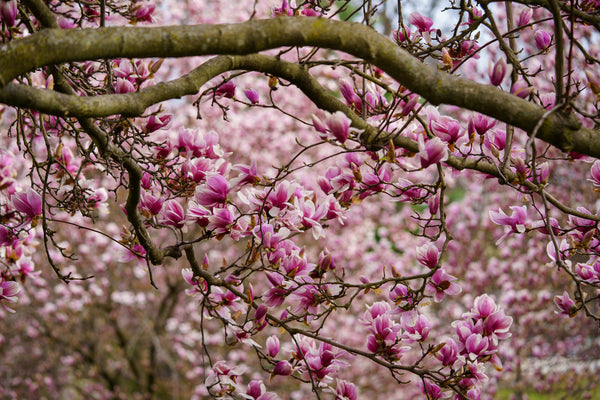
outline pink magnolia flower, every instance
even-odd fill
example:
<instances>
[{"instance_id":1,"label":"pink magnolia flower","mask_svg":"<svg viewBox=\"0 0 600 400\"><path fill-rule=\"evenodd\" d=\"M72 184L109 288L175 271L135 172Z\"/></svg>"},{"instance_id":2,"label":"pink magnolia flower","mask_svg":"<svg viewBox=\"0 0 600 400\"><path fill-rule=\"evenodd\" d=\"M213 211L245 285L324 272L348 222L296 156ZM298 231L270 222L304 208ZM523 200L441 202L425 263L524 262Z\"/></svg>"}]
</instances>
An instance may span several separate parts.
<instances>
[{"instance_id":1,"label":"pink magnolia flower","mask_svg":"<svg viewBox=\"0 0 600 400\"><path fill-rule=\"evenodd\" d=\"M374 353L379 353L386 350L386 349L395 345L398 339L398 334L401 329L400 325L392 321L388 314L384 314L376 317L373 322L371 329L372 334L367 337L367 348Z\"/></svg>"},{"instance_id":2,"label":"pink magnolia flower","mask_svg":"<svg viewBox=\"0 0 600 400\"><path fill-rule=\"evenodd\" d=\"M426 295L433 295L435 302L441 302L446 295L455 295L460 293L462 289L459 285L454 282L457 278L448 274L441 269L440 269L435 272L426 286L425 291Z\"/></svg>"},{"instance_id":3,"label":"pink magnolia flower","mask_svg":"<svg viewBox=\"0 0 600 400\"><path fill-rule=\"evenodd\" d=\"M451 366L455 363L458 358L458 345L454 340L450 338L445 343L443 347L438 351L436 355L435 355L437 359L441 361L444 366Z\"/></svg>"},{"instance_id":4,"label":"pink magnolia flower","mask_svg":"<svg viewBox=\"0 0 600 400\"><path fill-rule=\"evenodd\" d=\"M213 174L206 179L206 184L196 188L195 199L199 205L207 207L213 207L219 204L223 204L226 202L229 189L227 180L220 174Z\"/></svg>"},{"instance_id":5,"label":"pink magnolia flower","mask_svg":"<svg viewBox=\"0 0 600 400\"><path fill-rule=\"evenodd\" d=\"M476 334L474 333L469 336L465 342L465 346L466 352L471 360L473 361L477 359L482 356L487 355L486 351L488 348L488 342L487 338L482 337L482 335L478 333Z\"/></svg>"},{"instance_id":6,"label":"pink magnolia flower","mask_svg":"<svg viewBox=\"0 0 600 400\"><path fill-rule=\"evenodd\" d=\"M291 312L296 315L300 315L306 313L308 321L312 320L317 313L322 300L322 296L316 287L312 285L307 285L299 288L291 293L289 300L292 307Z\"/></svg>"},{"instance_id":7,"label":"pink magnolia flower","mask_svg":"<svg viewBox=\"0 0 600 400\"><path fill-rule=\"evenodd\" d=\"M433 243L428 243L424 245L416 248L416 253L417 259L422 265L426 266L431 269L435 268L438 263L440 254L438 249Z\"/></svg>"},{"instance_id":8,"label":"pink magnolia flower","mask_svg":"<svg viewBox=\"0 0 600 400\"><path fill-rule=\"evenodd\" d=\"M534 88L534 87L528 85L524 80L520 79L513 84L511 88L511 92L512 94L521 98L525 99L533 92Z\"/></svg>"},{"instance_id":9,"label":"pink magnolia flower","mask_svg":"<svg viewBox=\"0 0 600 400\"><path fill-rule=\"evenodd\" d=\"M284 228L275 231L274 227L270 224L261 224L260 226L256 226L252 231L253 235L260 240L263 246L273 249L277 247L279 243L285 239L290 233L288 229Z\"/></svg>"},{"instance_id":10,"label":"pink magnolia flower","mask_svg":"<svg viewBox=\"0 0 600 400\"><path fill-rule=\"evenodd\" d=\"M209 221L208 217L211 216L211 212L207 208L200 205L193 201L191 201L188 205L187 218L191 221L195 222L202 227L206 227L208 225Z\"/></svg>"},{"instance_id":11,"label":"pink magnolia flower","mask_svg":"<svg viewBox=\"0 0 600 400\"><path fill-rule=\"evenodd\" d=\"M415 94L409 94L407 99L406 100L402 99L399 104L399 105L401 109L401 113L404 117L405 116L409 115L410 113L415 107L418 103L419 97L419 95Z\"/></svg>"},{"instance_id":12,"label":"pink magnolia flower","mask_svg":"<svg viewBox=\"0 0 600 400\"><path fill-rule=\"evenodd\" d=\"M591 178L590 180L595 188L600 188L600 161L596 160L598 161L595 161L591 168Z\"/></svg>"},{"instance_id":13,"label":"pink magnolia flower","mask_svg":"<svg viewBox=\"0 0 600 400\"><path fill-rule=\"evenodd\" d=\"M169 200L164 203L164 206L162 212L162 217L160 221L163 225L173 226L177 228L182 228L185 224L186 215L185 211L182 207L177 200Z\"/></svg>"},{"instance_id":14,"label":"pink magnolia flower","mask_svg":"<svg viewBox=\"0 0 600 400\"><path fill-rule=\"evenodd\" d=\"M549 47L550 44L552 39L550 34L543 30L539 29L535 31L534 36L535 43L536 47L540 50L543 50Z\"/></svg>"},{"instance_id":15,"label":"pink magnolia flower","mask_svg":"<svg viewBox=\"0 0 600 400\"><path fill-rule=\"evenodd\" d=\"M263 330L265 326L266 328L267 322L266 318L268 311L268 307L264 304L260 304L257 308L255 312L254 319L254 326L256 327L257 331Z\"/></svg>"},{"instance_id":16,"label":"pink magnolia flower","mask_svg":"<svg viewBox=\"0 0 600 400\"><path fill-rule=\"evenodd\" d=\"M433 22L430 18L426 17L415 11L409 15L409 23L413 25L418 29L420 33L426 32L430 32Z\"/></svg>"},{"instance_id":17,"label":"pink magnolia flower","mask_svg":"<svg viewBox=\"0 0 600 400\"><path fill-rule=\"evenodd\" d=\"M293 10L290 6L288 2L288 0L283 0L282 3L281 7L275 8L273 8L273 10L272 14L274 17L281 16L291 16L295 15Z\"/></svg>"},{"instance_id":18,"label":"pink magnolia flower","mask_svg":"<svg viewBox=\"0 0 600 400\"><path fill-rule=\"evenodd\" d=\"M4 304L4 302L15 303L19 300L17 296L21 289L19 284L14 281L5 281L3 280L0 284L0 303L4 309L12 313L16 312Z\"/></svg>"},{"instance_id":19,"label":"pink magnolia flower","mask_svg":"<svg viewBox=\"0 0 600 400\"><path fill-rule=\"evenodd\" d=\"M280 182L274 189L267 189L268 193L266 197L265 205L268 211L274 216L278 215L280 211L292 205L292 196L294 196L299 188L298 184L292 181L285 180Z\"/></svg>"},{"instance_id":20,"label":"pink magnolia flower","mask_svg":"<svg viewBox=\"0 0 600 400\"><path fill-rule=\"evenodd\" d=\"M422 341L426 340L428 336L431 329L431 326L426 316L424 315L419 315L416 310L413 310L402 313L401 318L401 325L404 331L402 335L403 338L409 341Z\"/></svg>"},{"instance_id":21,"label":"pink magnolia flower","mask_svg":"<svg viewBox=\"0 0 600 400\"><path fill-rule=\"evenodd\" d=\"M569 221L577 230L577 231L585 233L595 228L596 222L592 220L587 218L570 215L569 217ZM584 207L579 206L577 209L580 213L585 214L592 216L593 214L588 210Z\"/></svg>"},{"instance_id":22,"label":"pink magnolia flower","mask_svg":"<svg viewBox=\"0 0 600 400\"><path fill-rule=\"evenodd\" d=\"M409 27L404 25L401 28L396 31L394 30L392 33L392 37L399 43L406 42L404 41L410 40L411 32Z\"/></svg>"},{"instance_id":23,"label":"pink magnolia flower","mask_svg":"<svg viewBox=\"0 0 600 400\"><path fill-rule=\"evenodd\" d=\"M486 294L475 298L471 311L463 314L463 318L469 318L473 321L476 321L475 325L472 325L477 328L470 331L473 333L481 333L486 336L492 336L498 339L505 339L510 337L509 329L512 324L512 317L506 316L503 310L500 309L492 298Z\"/></svg>"},{"instance_id":24,"label":"pink magnolia flower","mask_svg":"<svg viewBox=\"0 0 600 400\"><path fill-rule=\"evenodd\" d=\"M273 370L273 374L276 375L288 376L292 374L293 370L291 364L287 361L279 361L275 366Z\"/></svg>"},{"instance_id":25,"label":"pink magnolia flower","mask_svg":"<svg viewBox=\"0 0 600 400\"><path fill-rule=\"evenodd\" d=\"M148 192L144 192L141 199L140 204L140 208L147 211L151 215L157 215L161 212L163 204L163 199Z\"/></svg>"},{"instance_id":26,"label":"pink magnolia flower","mask_svg":"<svg viewBox=\"0 0 600 400\"><path fill-rule=\"evenodd\" d=\"M311 7L314 7L309 4L306 4L300 13L301 15L309 17L317 17L322 15L322 14Z\"/></svg>"},{"instance_id":27,"label":"pink magnolia flower","mask_svg":"<svg viewBox=\"0 0 600 400\"><path fill-rule=\"evenodd\" d=\"M358 391L356 386L352 383L338 378L336 388L336 395L335 400L357 400L358 396Z\"/></svg>"},{"instance_id":28,"label":"pink magnolia flower","mask_svg":"<svg viewBox=\"0 0 600 400\"><path fill-rule=\"evenodd\" d=\"M426 395L428 400L437 400L446 397L441 388L437 385L433 383L428 380L423 380L422 388L422 392Z\"/></svg>"},{"instance_id":29,"label":"pink magnolia flower","mask_svg":"<svg viewBox=\"0 0 600 400\"><path fill-rule=\"evenodd\" d=\"M427 202L430 212L431 215L435 215L437 212L439 208L440 202L440 196L438 193L437 195L429 197L427 201Z\"/></svg>"},{"instance_id":30,"label":"pink magnolia flower","mask_svg":"<svg viewBox=\"0 0 600 400\"><path fill-rule=\"evenodd\" d=\"M119 262L126 263L133 261L143 261L146 255L146 251L141 244L137 243L130 248L132 249L126 248L119 248L118 256L117 259Z\"/></svg>"},{"instance_id":31,"label":"pink magnolia flower","mask_svg":"<svg viewBox=\"0 0 600 400\"><path fill-rule=\"evenodd\" d=\"M401 309L394 312L395 313L400 312L406 309L411 309L414 302L413 295L413 291L409 292L408 286L398 284L390 293L389 298Z\"/></svg>"},{"instance_id":32,"label":"pink magnolia flower","mask_svg":"<svg viewBox=\"0 0 600 400\"><path fill-rule=\"evenodd\" d=\"M239 172L239 175L233 179L230 180L230 186L235 188L236 187L240 187L247 184L253 185L259 183L261 179L258 173L258 168L256 160L252 160L250 165L242 164L237 164L233 166L233 169Z\"/></svg>"},{"instance_id":33,"label":"pink magnolia flower","mask_svg":"<svg viewBox=\"0 0 600 400\"><path fill-rule=\"evenodd\" d=\"M320 116L319 116L315 114L311 114L311 118L312 120L313 126L318 133L319 131L320 135L319 136L324 140L327 136L327 127L323 120L325 117L324 115Z\"/></svg>"},{"instance_id":34,"label":"pink magnolia flower","mask_svg":"<svg viewBox=\"0 0 600 400\"><path fill-rule=\"evenodd\" d=\"M442 116L432 121L431 120L430 125L431 129L435 135L445 142L447 142L451 151L453 150L454 146L457 142L464 134L464 132L461 128L459 122L452 118L447 116Z\"/></svg>"},{"instance_id":35,"label":"pink magnolia flower","mask_svg":"<svg viewBox=\"0 0 600 400\"><path fill-rule=\"evenodd\" d=\"M15 25L16 19L18 13L17 0L10 0L8 1L0 1L0 17L7 27L11 27Z\"/></svg>"},{"instance_id":36,"label":"pink magnolia flower","mask_svg":"<svg viewBox=\"0 0 600 400\"><path fill-rule=\"evenodd\" d=\"M591 265L581 263L577 263L575 267L575 273L584 281L591 283L598 281L598 274Z\"/></svg>"},{"instance_id":37,"label":"pink magnolia flower","mask_svg":"<svg viewBox=\"0 0 600 400\"><path fill-rule=\"evenodd\" d=\"M389 303L381 301L373 303L372 305L366 305L367 309L360 320L360 322L368 326L372 325L376 318L387 313L391 311L391 307Z\"/></svg>"},{"instance_id":38,"label":"pink magnolia flower","mask_svg":"<svg viewBox=\"0 0 600 400\"><path fill-rule=\"evenodd\" d=\"M350 121L346 115L340 111L338 111L331 115L330 115L327 121L327 125L334 138L340 142L340 143L344 143L347 139L349 135L350 127Z\"/></svg>"},{"instance_id":39,"label":"pink magnolia flower","mask_svg":"<svg viewBox=\"0 0 600 400\"><path fill-rule=\"evenodd\" d=\"M533 13L533 9L529 7L526 7L520 12L519 17L517 22L517 26L521 27L527 25L530 21Z\"/></svg>"},{"instance_id":40,"label":"pink magnolia flower","mask_svg":"<svg viewBox=\"0 0 600 400\"><path fill-rule=\"evenodd\" d=\"M0 225L0 246L12 246L16 244L17 244L18 240L17 236L13 233L12 229L6 227L2 225Z\"/></svg>"},{"instance_id":41,"label":"pink magnolia flower","mask_svg":"<svg viewBox=\"0 0 600 400\"><path fill-rule=\"evenodd\" d=\"M259 102L259 97L258 93L255 89L252 88L244 90L244 93L247 99L253 104L258 104Z\"/></svg>"},{"instance_id":42,"label":"pink magnolia flower","mask_svg":"<svg viewBox=\"0 0 600 400\"><path fill-rule=\"evenodd\" d=\"M576 314L578 309L576 303L570 297L567 291L564 291L562 295L558 296L558 295L554 297L554 302L559 310L554 313L561 315L566 315L572 318Z\"/></svg>"},{"instance_id":43,"label":"pink magnolia flower","mask_svg":"<svg viewBox=\"0 0 600 400\"><path fill-rule=\"evenodd\" d=\"M499 86L502 82L507 72L508 68L506 61L504 57L500 57L500 59L494 64L490 64L490 68L489 72L490 82L495 86Z\"/></svg>"},{"instance_id":44,"label":"pink magnolia flower","mask_svg":"<svg viewBox=\"0 0 600 400\"><path fill-rule=\"evenodd\" d=\"M569 257L568 249L569 251L570 247L567 241L564 239L559 243L558 248L559 253L557 257L555 245L551 242L548 243L546 249L547 254L550 259L555 262L560 259L562 261Z\"/></svg>"},{"instance_id":45,"label":"pink magnolia flower","mask_svg":"<svg viewBox=\"0 0 600 400\"><path fill-rule=\"evenodd\" d=\"M268 337L266 341L266 345L267 351L270 357L276 357L278 353L280 348L280 344L279 340L275 335L274 337L273 335Z\"/></svg>"},{"instance_id":46,"label":"pink magnolia flower","mask_svg":"<svg viewBox=\"0 0 600 400\"><path fill-rule=\"evenodd\" d=\"M155 9L155 4L144 4L136 9L134 13L135 21L153 22L152 15Z\"/></svg>"},{"instance_id":47,"label":"pink magnolia flower","mask_svg":"<svg viewBox=\"0 0 600 400\"><path fill-rule=\"evenodd\" d=\"M213 215L208 217L209 223L207 228L212 231L217 235L224 234L229 232L235 220L237 212L233 205L228 205L223 208L214 208Z\"/></svg>"},{"instance_id":48,"label":"pink magnolia flower","mask_svg":"<svg viewBox=\"0 0 600 400\"><path fill-rule=\"evenodd\" d=\"M19 192L12 195L11 200L14 208L18 211L24 214L31 219L42 214L42 199L40 195L31 188L27 188L25 192Z\"/></svg>"},{"instance_id":49,"label":"pink magnolia flower","mask_svg":"<svg viewBox=\"0 0 600 400\"><path fill-rule=\"evenodd\" d=\"M121 94L135 92L135 88L131 81L127 79L119 78L118 77L114 87L115 89L115 93Z\"/></svg>"},{"instance_id":50,"label":"pink magnolia flower","mask_svg":"<svg viewBox=\"0 0 600 400\"><path fill-rule=\"evenodd\" d=\"M495 126L497 121L486 116L481 114L477 114L472 116L470 120L469 119L468 129L467 129L469 133L476 132L480 135L484 135L490 129Z\"/></svg>"},{"instance_id":51,"label":"pink magnolia flower","mask_svg":"<svg viewBox=\"0 0 600 400\"><path fill-rule=\"evenodd\" d=\"M35 266L33 262L30 258L22 257L17 262L17 271L21 276L22 279L29 278L34 278L38 277L41 273L41 271L35 271Z\"/></svg>"},{"instance_id":52,"label":"pink magnolia flower","mask_svg":"<svg viewBox=\"0 0 600 400\"><path fill-rule=\"evenodd\" d=\"M346 81L342 81L340 85L340 90L348 105L355 108L357 112L361 112L363 107L361 98L356 94L353 87L350 83Z\"/></svg>"},{"instance_id":53,"label":"pink magnolia flower","mask_svg":"<svg viewBox=\"0 0 600 400\"><path fill-rule=\"evenodd\" d=\"M261 380L253 380L248 383L248 388L246 394L250 396L255 400L278 400L278 396L272 392L266 392L266 388L264 384Z\"/></svg>"},{"instance_id":54,"label":"pink magnolia flower","mask_svg":"<svg viewBox=\"0 0 600 400\"><path fill-rule=\"evenodd\" d=\"M510 206L513 211L511 216L506 215L501 208L498 212L494 211L489 211L489 215L492 222L498 225L502 225L510 227L495 244L501 243L510 233L522 233L526 231L527 210L526 206Z\"/></svg>"},{"instance_id":55,"label":"pink magnolia flower","mask_svg":"<svg viewBox=\"0 0 600 400\"><path fill-rule=\"evenodd\" d=\"M419 135L418 140L419 152L417 156L420 162L421 168L426 168L434 164L448 160L448 155L447 146L437 137L430 139L425 142L423 135Z\"/></svg>"},{"instance_id":56,"label":"pink magnolia flower","mask_svg":"<svg viewBox=\"0 0 600 400\"><path fill-rule=\"evenodd\" d=\"M264 301L266 306L271 307L276 307L280 306L290 293L287 282L284 281L284 277L278 273L266 273L268 281L272 288L270 289L261 296Z\"/></svg>"},{"instance_id":57,"label":"pink magnolia flower","mask_svg":"<svg viewBox=\"0 0 600 400\"><path fill-rule=\"evenodd\" d=\"M326 216L328 209L328 203L318 202L318 207L309 199L301 198L303 199L298 199L296 203L298 208L301 212L301 223L306 228L312 228L312 234L316 241L317 240L324 235L322 226L319 221Z\"/></svg>"},{"instance_id":58,"label":"pink magnolia flower","mask_svg":"<svg viewBox=\"0 0 600 400\"><path fill-rule=\"evenodd\" d=\"M221 85L216 88L215 93L218 97L232 98L236 95L235 94L236 87L232 80L227 80L229 81L224 81Z\"/></svg>"},{"instance_id":59,"label":"pink magnolia flower","mask_svg":"<svg viewBox=\"0 0 600 400\"><path fill-rule=\"evenodd\" d=\"M147 121L144 129L146 133L150 133L158 130L164 128L168 127L171 121L173 116L169 114L165 114L161 116L155 115L150 116Z\"/></svg>"},{"instance_id":60,"label":"pink magnolia flower","mask_svg":"<svg viewBox=\"0 0 600 400\"><path fill-rule=\"evenodd\" d=\"M477 22L477 20L483 16L483 10L480 9L476 7L472 8L470 13L469 14L467 23L470 24Z\"/></svg>"}]
</instances>

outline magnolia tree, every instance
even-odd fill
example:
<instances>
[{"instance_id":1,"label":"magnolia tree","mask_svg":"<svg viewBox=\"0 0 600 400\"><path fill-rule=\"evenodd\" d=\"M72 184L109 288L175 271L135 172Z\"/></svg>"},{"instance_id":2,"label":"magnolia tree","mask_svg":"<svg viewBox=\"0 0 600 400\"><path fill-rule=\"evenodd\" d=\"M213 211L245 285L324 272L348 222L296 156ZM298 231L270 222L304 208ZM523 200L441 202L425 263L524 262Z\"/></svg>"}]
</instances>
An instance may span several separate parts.
<instances>
[{"instance_id":1,"label":"magnolia tree","mask_svg":"<svg viewBox=\"0 0 600 400\"><path fill-rule=\"evenodd\" d=\"M337 399L378 398L469 399L490 398L500 386L522 399L529 392L569 388L569 397L593 395L598 354L600 255L596 192L600 183L600 141L598 103L600 92L599 2L543 0L452 2L433 20L409 1L250 1L246 2L0 0L0 101L2 108L0 211L0 304L1 398L95 398Z\"/></svg>"}]
</instances>

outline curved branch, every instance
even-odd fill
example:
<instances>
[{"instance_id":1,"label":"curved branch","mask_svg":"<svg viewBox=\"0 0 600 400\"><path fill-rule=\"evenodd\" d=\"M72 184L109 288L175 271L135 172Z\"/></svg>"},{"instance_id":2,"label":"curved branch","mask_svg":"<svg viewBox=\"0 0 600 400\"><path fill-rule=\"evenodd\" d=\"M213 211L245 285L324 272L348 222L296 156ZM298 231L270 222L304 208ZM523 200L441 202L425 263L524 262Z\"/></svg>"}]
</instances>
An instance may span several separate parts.
<instances>
[{"instance_id":1,"label":"curved branch","mask_svg":"<svg viewBox=\"0 0 600 400\"><path fill-rule=\"evenodd\" d=\"M258 20L235 24L158 27L152 28L129 27L71 30L47 29L25 38L0 46L0 87L5 87L14 77L42 66L74 61L117 58L180 57L215 54L248 54L284 46L315 46L343 51L365 60L379 67L403 85L435 105L450 104L482 113L531 133L546 110L542 107L519 98L489 85L484 85L428 67L389 40L372 29L361 24L317 18L291 17L279 17L274 19ZM536 136L566 152L573 151L600 159L600 143L598 131L581 127L575 117L556 113L543 123Z\"/></svg>"}]
</instances>

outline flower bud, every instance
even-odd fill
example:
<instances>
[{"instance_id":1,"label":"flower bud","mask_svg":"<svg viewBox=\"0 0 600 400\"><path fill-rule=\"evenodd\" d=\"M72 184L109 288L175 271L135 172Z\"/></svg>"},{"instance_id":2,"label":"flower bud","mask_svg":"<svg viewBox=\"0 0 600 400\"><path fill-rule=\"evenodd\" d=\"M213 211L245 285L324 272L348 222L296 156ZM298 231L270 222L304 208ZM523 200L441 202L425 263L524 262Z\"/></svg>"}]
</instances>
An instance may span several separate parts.
<instances>
[{"instance_id":1,"label":"flower bud","mask_svg":"<svg viewBox=\"0 0 600 400\"><path fill-rule=\"evenodd\" d=\"M545 31L541 30L536 30L534 34L534 38L536 46L539 50L543 50L547 48L551 43L552 38L551 38L550 34Z\"/></svg>"}]
</instances>

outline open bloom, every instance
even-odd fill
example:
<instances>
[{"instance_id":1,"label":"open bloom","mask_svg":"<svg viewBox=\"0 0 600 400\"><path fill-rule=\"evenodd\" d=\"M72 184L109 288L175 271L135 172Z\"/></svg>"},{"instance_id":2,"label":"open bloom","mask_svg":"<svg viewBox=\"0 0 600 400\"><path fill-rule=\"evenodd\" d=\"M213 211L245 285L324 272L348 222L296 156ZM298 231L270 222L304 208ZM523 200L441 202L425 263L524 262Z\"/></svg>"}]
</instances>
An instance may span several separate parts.
<instances>
[{"instance_id":1,"label":"open bloom","mask_svg":"<svg viewBox=\"0 0 600 400\"><path fill-rule=\"evenodd\" d=\"M421 163L421 168L426 168L434 164L444 161L448 160L448 151L445 146L439 138L430 139L426 142L422 135L419 135L419 153L416 155Z\"/></svg>"},{"instance_id":2,"label":"open bloom","mask_svg":"<svg viewBox=\"0 0 600 400\"><path fill-rule=\"evenodd\" d=\"M439 162L446 161L448 158L448 154L447 149L443 142L438 137L425 141L422 135L419 135L418 141L419 151L417 155L421 165L421 168L426 168L430 166Z\"/></svg>"},{"instance_id":3,"label":"open bloom","mask_svg":"<svg viewBox=\"0 0 600 400\"><path fill-rule=\"evenodd\" d=\"M6 310L10 312L15 312L5 305L4 302L15 303L19 300L17 296L21 289L18 283L14 281L3 281L0 285L0 303Z\"/></svg>"},{"instance_id":4,"label":"open bloom","mask_svg":"<svg viewBox=\"0 0 600 400\"><path fill-rule=\"evenodd\" d=\"M445 116L441 116L435 120L432 120L430 124L431 129L435 135L439 137L442 141L447 142L449 147L452 152L455 145L459 139L466 133L462 130L458 121L450 117Z\"/></svg>"},{"instance_id":5,"label":"open bloom","mask_svg":"<svg viewBox=\"0 0 600 400\"><path fill-rule=\"evenodd\" d=\"M560 311L555 311L556 314L563 315L567 315L572 318L577 312L577 308L576 304L570 297L567 291L564 291L562 295L558 296L558 295L554 297L554 302Z\"/></svg>"},{"instance_id":6,"label":"open bloom","mask_svg":"<svg viewBox=\"0 0 600 400\"><path fill-rule=\"evenodd\" d=\"M409 15L409 23L413 25L418 29L420 33L426 32L430 32L433 22L430 18L426 17L415 11Z\"/></svg>"},{"instance_id":7,"label":"open bloom","mask_svg":"<svg viewBox=\"0 0 600 400\"><path fill-rule=\"evenodd\" d=\"M338 379L336 387L336 395L335 400L357 400L358 392L356 386L352 383L344 380Z\"/></svg>"},{"instance_id":8,"label":"open bloom","mask_svg":"<svg viewBox=\"0 0 600 400\"><path fill-rule=\"evenodd\" d=\"M221 174L213 174L206 179L206 185L197 187L195 195L195 198L198 204L207 207L213 207L219 204L225 203L229 191L228 182Z\"/></svg>"},{"instance_id":9,"label":"open bloom","mask_svg":"<svg viewBox=\"0 0 600 400\"><path fill-rule=\"evenodd\" d=\"M479 114L475 115L469 120L468 129L467 129L469 133L476 132L480 135L484 135L488 130L495 126L496 121L484 115Z\"/></svg>"},{"instance_id":10,"label":"open bloom","mask_svg":"<svg viewBox=\"0 0 600 400\"><path fill-rule=\"evenodd\" d=\"M236 87L232 80L227 80L229 81L224 82L219 86L216 88L215 93L218 97L232 98L236 95L235 94Z\"/></svg>"},{"instance_id":11,"label":"open bloom","mask_svg":"<svg viewBox=\"0 0 600 400\"><path fill-rule=\"evenodd\" d=\"M433 295L435 302L440 302L444 299L445 295L454 295L460 293L462 289L459 285L454 282L457 278L448 274L441 269L440 269L435 272L431 278L430 282L428 282L425 289L425 293L428 295Z\"/></svg>"},{"instance_id":12,"label":"open bloom","mask_svg":"<svg viewBox=\"0 0 600 400\"><path fill-rule=\"evenodd\" d=\"M162 212L162 217L160 221L163 224L176 227L177 228L181 228L184 226L186 218L186 214L182 206L175 200L169 200L164 203L164 206Z\"/></svg>"},{"instance_id":13,"label":"open bloom","mask_svg":"<svg viewBox=\"0 0 600 400\"><path fill-rule=\"evenodd\" d=\"M41 196L32 189L28 187L25 192L16 193L12 196L11 201L15 209L31 218L35 217L42 214L42 200Z\"/></svg>"},{"instance_id":14,"label":"open bloom","mask_svg":"<svg viewBox=\"0 0 600 400\"><path fill-rule=\"evenodd\" d=\"M527 216L527 210L526 206L518 207L520 206L512 206L510 207L513 211L512 215L508 216L501 208L498 212L494 211L489 211L489 215L492 222L498 225L502 225L510 227L505 233L496 243L501 243L509 234L513 233L521 233L525 232L526 228L525 224Z\"/></svg>"},{"instance_id":15,"label":"open bloom","mask_svg":"<svg viewBox=\"0 0 600 400\"><path fill-rule=\"evenodd\" d=\"M592 179L590 179L590 180L595 188L600 188L600 161L595 161L591 168L591 175Z\"/></svg>"}]
</instances>

